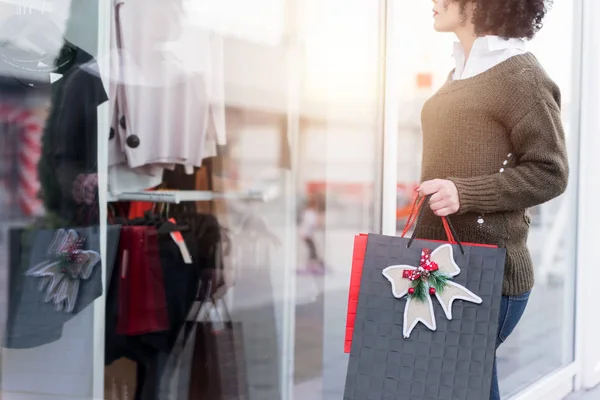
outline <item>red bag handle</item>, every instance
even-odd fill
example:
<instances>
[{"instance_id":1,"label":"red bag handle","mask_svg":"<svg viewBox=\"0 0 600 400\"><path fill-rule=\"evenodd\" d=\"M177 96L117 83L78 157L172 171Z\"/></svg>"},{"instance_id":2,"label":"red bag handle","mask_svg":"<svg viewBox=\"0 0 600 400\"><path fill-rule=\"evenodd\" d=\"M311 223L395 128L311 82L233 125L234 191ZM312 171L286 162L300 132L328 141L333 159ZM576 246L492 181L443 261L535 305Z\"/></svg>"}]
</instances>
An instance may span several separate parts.
<instances>
[{"instance_id":1,"label":"red bag handle","mask_svg":"<svg viewBox=\"0 0 600 400\"><path fill-rule=\"evenodd\" d=\"M422 216L424 209L424 204L429 203L430 195L423 197L416 196L408 218L404 228L400 237L404 237L410 228L414 225L416 226ZM441 218L448 241L453 244L457 244L464 255L464 249L461 242L458 239L455 230L447 216ZM415 238L416 230L415 230L406 247L410 247Z\"/></svg>"},{"instance_id":2,"label":"red bag handle","mask_svg":"<svg viewBox=\"0 0 600 400\"><path fill-rule=\"evenodd\" d=\"M411 228L415 221L416 217L421 209L424 198L420 198L417 194L414 199L409 215L404 228L401 234L401 237L405 237L406 234L410 228Z\"/></svg>"}]
</instances>

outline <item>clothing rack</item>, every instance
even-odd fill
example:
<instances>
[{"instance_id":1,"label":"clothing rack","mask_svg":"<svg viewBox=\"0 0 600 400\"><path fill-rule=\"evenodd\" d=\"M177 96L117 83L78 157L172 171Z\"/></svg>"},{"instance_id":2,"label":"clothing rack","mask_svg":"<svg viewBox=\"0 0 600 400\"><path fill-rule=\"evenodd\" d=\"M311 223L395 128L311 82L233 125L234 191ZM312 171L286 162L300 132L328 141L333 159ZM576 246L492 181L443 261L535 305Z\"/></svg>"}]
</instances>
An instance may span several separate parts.
<instances>
[{"instance_id":1,"label":"clothing rack","mask_svg":"<svg viewBox=\"0 0 600 400\"><path fill-rule=\"evenodd\" d=\"M182 202L205 201L210 201L219 199L236 200L247 200L263 202L267 200L262 191L252 190L238 192L222 193L218 193L211 191L198 191L166 190L164 191L153 191L125 192L117 194L108 193L108 202L123 201L141 201L152 202L173 203L178 204Z\"/></svg>"}]
</instances>

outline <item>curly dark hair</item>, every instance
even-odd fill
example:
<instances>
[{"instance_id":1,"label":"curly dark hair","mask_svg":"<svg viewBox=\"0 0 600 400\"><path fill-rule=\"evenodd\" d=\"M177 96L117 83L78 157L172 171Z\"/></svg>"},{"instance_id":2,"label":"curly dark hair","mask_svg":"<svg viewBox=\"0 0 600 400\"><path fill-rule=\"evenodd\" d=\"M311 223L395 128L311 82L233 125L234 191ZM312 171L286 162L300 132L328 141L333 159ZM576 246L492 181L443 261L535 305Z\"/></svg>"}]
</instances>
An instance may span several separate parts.
<instances>
[{"instance_id":1,"label":"curly dark hair","mask_svg":"<svg viewBox=\"0 0 600 400\"><path fill-rule=\"evenodd\" d=\"M553 2L552 0L449 0L452 2L459 2L461 10L464 16L466 6L471 3L474 3L474 13L472 21L475 27L475 34L480 35L493 34L507 39L512 38L532 39L535 35L543 26L542 21Z\"/></svg>"}]
</instances>

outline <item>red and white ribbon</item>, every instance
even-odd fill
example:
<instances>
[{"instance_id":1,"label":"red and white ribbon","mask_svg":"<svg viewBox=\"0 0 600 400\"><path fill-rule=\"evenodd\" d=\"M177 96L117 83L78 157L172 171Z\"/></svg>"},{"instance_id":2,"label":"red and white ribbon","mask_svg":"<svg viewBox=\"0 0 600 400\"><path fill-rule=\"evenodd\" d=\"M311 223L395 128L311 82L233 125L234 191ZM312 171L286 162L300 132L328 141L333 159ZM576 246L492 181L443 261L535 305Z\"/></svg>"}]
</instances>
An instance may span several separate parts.
<instances>
[{"instance_id":1,"label":"red and white ribbon","mask_svg":"<svg viewBox=\"0 0 600 400\"><path fill-rule=\"evenodd\" d=\"M14 129L19 129L18 144L18 156L17 160L18 164L18 188L16 196L20 208L24 216L37 216L42 215L44 211L42 200L38 197L40 189L40 184L37 170L41 155L43 127L39 115L29 110L9 105L0 105L0 121L10 125Z\"/></svg>"},{"instance_id":2,"label":"red and white ribbon","mask_svg":"<svg viewBox=\"0 0 600 400\"><path fill-rule=\"evenodd\" d=\"M403 278L408 279L412 281L419 279L422 277L428 277L430 273L437 271L439 268L436 262L431 260L431 249L423 248L421 255L420 264L418 268L413 270L403 270Z\"/></svg>"}]
</instances>

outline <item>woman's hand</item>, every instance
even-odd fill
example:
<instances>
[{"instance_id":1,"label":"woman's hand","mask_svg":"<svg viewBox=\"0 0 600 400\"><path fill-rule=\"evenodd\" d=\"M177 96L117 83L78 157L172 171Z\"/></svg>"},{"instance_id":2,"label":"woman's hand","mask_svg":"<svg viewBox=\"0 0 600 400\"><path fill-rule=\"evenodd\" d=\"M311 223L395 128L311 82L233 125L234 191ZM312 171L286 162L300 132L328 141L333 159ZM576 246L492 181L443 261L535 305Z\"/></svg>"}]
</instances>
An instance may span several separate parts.
<instances>
[{"instance_id":1,"label":"woman's hand","mask_svg":"<svg viewBox=\"0 0 600 400\"><path fill-rule=\"evenodd\" d=\"M73 185L72 194L75 201L79 204L93 205L98 203L97 195L98 191L98 174L78 174Z\"/></svg>"},{"instance_id":2,"label":"woman's hand","mask_svg":"<svg viewBox=\"0 0 600 400\"><path fill-rule=\"evenodd\" d=\"M460 204L458 191L454 183L451 180L436 179L422 182L418 189L420 196L425 196L432 195L429 202L431 210L439 217L443 217L454 214L460 209Z\"/></svg>"}]
</instances>

